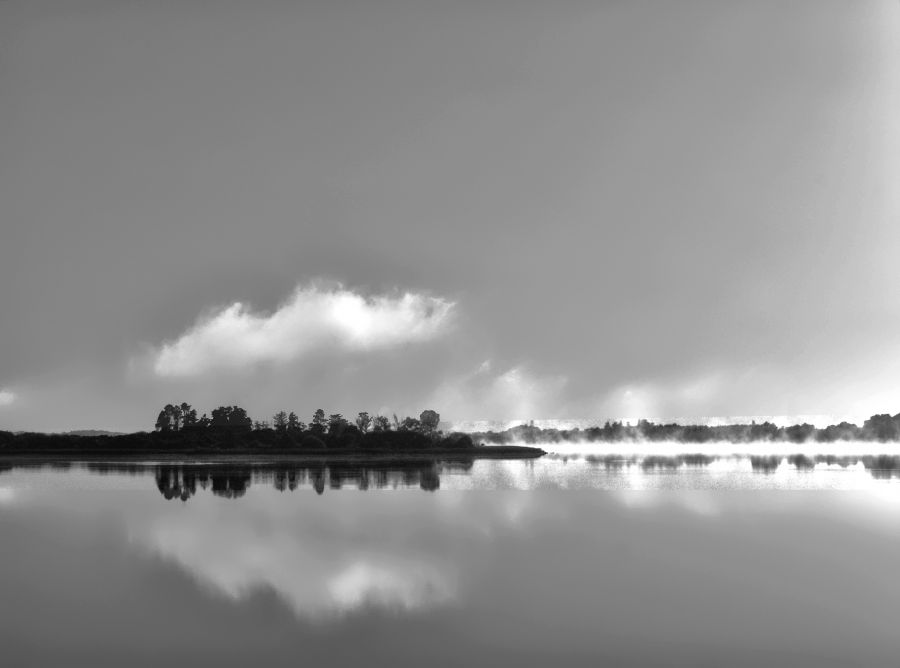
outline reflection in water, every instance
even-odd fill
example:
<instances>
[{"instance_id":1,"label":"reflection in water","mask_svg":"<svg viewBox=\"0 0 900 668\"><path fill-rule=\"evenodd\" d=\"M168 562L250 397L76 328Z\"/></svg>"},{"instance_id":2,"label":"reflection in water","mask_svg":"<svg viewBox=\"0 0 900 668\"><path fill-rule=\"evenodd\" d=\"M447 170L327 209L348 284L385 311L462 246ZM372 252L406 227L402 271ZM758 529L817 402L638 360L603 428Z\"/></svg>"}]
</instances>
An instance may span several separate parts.
<instances>
[{"instance_id":1,"label":"reflection in water","mask_svg":"<svg viewBox=\"0 0 900 668\"><path fill-rule=\"evenodd\" d=\"M197 476L191 471L185 471L176 467L158 467L155 475L157 487L164 497L168 499L180 498L184 502L196 493L197 483ZM202 485L207 481L204 475Z\"/></svg>"},{"instance_id":2,"label":"reflection in water","mask_svg":"<svg viewBox=\"0 0 900 668\"><path fill-rule=\"evenodd\" d=\"M454 571L435 555L409 554L395 543L396 536L367 535L374 527L359 526L335 516L324 526L306 513L293 513L283 498L260 497L237 504L193 504L189 513L166 514L130 531L132 544L177 565L203 585L239 603L262 591L273 591L300 619L329 619L366 608L400 612L412 612L441 606L453 600L456 590Z\"/></svg>"},{"instance_id":3,"label":"reflection in water","mask_svg":"<svg viewBox=\"0 0 900 668\"><path fill-rule=\"evenodd\" d=\"M549 455L539 460L481 460L478 465L471 458L356 461L349 462L299 461L260 463L192 463L186 462L151 464L130 462L92 462L81 464L16 461L0 463L0 475L13 469L67 471L76 466L101 475L122 474L133 476L153 475L158 490L165 499L187 501L203 489L221 498L240 499L252 484L268 486L282 492L312 488L318 495L350 487L358 490L412 488L435 492L448 483L451 489L471 487L473 473L478 485L530 489L544 484L611 489L633 486L662 485L666 475L676 482L685 480L682 474L695 473L688 486L703 486L701 475L718 479L727 472L744 476L742 487L772 486L745 476L756 474L768 477L777 474L853 471L865 471L870 479L888 481L900 478L900 455L736 455L718 456L702 453L672 455L603 455L571 456ZM793 478L802 488L833 487L835 478ZM779 480L778 486L790 488L790 479Z\"/></svg>"},{"instance_id":4,"label":"reflection in water","mask_svg":"<svg viewBox=\"0 0 900 668\"><path fill-rule=\"evenodd\" d=\"M814 469L816 464L815 460L803 454L796 454L788 457L788 462L794 466L799 470L810 470Z\"/></svg>"},{"instance_id":5,"label":"reflection in water","mask_svg":"<svg viewBox=\"0 0 900 668\"><path fill-rule=\"evenodd\" d=\"M874 477L880 479L900 478L900 457L894 456L881 455L879 456L863 458L864 464ZM840 465L845 466L845 464Z\"/></svg>"},{"instance_id":6,"label":"reflection in water","mask_svg":"<svg viewBox=\"0 0 900 668\"><path fill-rule=\"evenodd\" d=\"M703 454L689 454L672 457L650 456L645 457L639 462L644 471L660 469L673 471L683 466L690 467L702 467L707 466L713 462L716 458Z\"/></svg>"},{"instance_id":7,"label":"reflection in water","mask_svg":"<svg viewBox=\"0 0 900 668\"><path fill-rule=\"evenodd\" d=\"M282 492L311 486L320 496L327 489L339 490L346 486L353 486L360 490L406 487L418 487L426 491L434 491L440 488L440 476L443 471L462 473L472 468L472 460L436 461L380 462L360 464L335 463L325 464L319 463L300 465L296 463L246 466L195 464L161 464L153 467L157 488L165 498L186 501L197 493L197 489L210 490L214 495L229 498L241 498L252 483L269 485ZM131 464L91 463L86 465L89 470L104 473L115 472L142 475L148 473L148 468Z\"/></svg>"},{"instance_id":8,"label":"reflection in water","mask_svg":"<svg viewBox=\"0 0 900 668\"><path fill-rule=\"evenodd\" d=\"M393 666L470 664L532 666L751 666L894 665L900 646L896 632L900 590L894 584L900 553L900 460L891 456L605 456L544 458L536 461L276 462L266 464L170 462L8 466L0 473L0 591L16 605L0 606L0 637L5 665L159 665L176 657L190 665L243 666L249 661L335 665L371 662Z\"/></svg>"},{"instance_id":9,"label":"reflection in water","mask_svg":"<svg viewBox=\"0 0 900 668\"><path fill-rule=\"evenodd\" d=\"M777 456L751 456L750 459L752 470L755 472L768 473L775 473L781 464L782 458Z\"/></svg>"},{"instance_id":10,"label":"reflection in water","mask_svg":"<svg viewBox=\"0 0 900 668\"><path fill-rule=\"evenodd\" d=\"M213 468L190 466L161 465L154 468L157 487L165 498L185 501L196 493L198 486L203 489L209 488L216 496L227 498L239 498L243 496L251 482L251 469L243 467Z\"/></svg>"}]
</instances>

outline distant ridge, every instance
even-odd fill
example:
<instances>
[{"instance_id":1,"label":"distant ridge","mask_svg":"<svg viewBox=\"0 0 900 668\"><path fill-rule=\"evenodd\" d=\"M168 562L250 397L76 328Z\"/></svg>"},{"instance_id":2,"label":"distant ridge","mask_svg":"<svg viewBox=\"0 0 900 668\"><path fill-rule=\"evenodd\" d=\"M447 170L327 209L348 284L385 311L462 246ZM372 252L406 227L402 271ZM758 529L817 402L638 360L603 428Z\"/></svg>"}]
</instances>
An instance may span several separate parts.
<instances>
[{"instance_id":1,"label":"distant ridge","mask_svg":"<svg viewBox=\"0 0 900 668\"><path fill-rule=\"evenodd\" d=\"M121 435L124 433L102 430L95 430L87 429L85 430L78 430L62 432L63 435L92 437L103 436L114 436Z\"/></svg>"}]
</instances>

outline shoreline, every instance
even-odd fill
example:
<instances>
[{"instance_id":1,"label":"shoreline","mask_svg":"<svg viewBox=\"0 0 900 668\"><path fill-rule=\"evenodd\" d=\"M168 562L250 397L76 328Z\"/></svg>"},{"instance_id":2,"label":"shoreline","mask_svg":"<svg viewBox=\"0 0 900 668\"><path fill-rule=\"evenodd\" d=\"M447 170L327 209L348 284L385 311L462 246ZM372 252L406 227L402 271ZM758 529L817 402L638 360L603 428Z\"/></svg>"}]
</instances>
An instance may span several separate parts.
<instances>
[{"instance_id":1,"label":"shoreline","mask_svg":"<svg viewBox=\"0 0 900 668\"><path fill-rule=\"evenodd\" d=\"M38 452L0 452L0 463L32 462L39 463L88 463L111 462L152 463L156 462L246 464L274 464L300 462L348 463L383 462L410 462L439 459L449 461L484 459L536 459L548 454L543 449L529 446L478 446L474 448L421 450L413 452L407 451L317 449L299 452L295 449L245 450L212 450L208 449L186 450L177 452L152 450L124 452L112 452L108 450L46 450Z\"/></svg>"}]
</instances>

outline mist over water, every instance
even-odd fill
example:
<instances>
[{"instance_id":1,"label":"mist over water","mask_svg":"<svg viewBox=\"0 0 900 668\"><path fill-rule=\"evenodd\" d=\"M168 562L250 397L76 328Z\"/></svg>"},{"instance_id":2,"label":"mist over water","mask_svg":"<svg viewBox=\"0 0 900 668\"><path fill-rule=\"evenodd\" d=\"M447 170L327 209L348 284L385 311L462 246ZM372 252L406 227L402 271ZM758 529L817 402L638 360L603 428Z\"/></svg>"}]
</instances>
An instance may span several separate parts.
<instances>
[{"instance_id":1,"label":"mist over water","mask_svg":"<svg viewBox=\"0 0 900 668\"><path fill-rule=\"evenodd\" d=\"M675 441L655 441L641 439L611 443L582 441L539 441L534 443L519 441L512 443L518 445L532 445L542 448L551 454L569 456L605 456L618 454L625 456L675 456L686 453L697 453L715 457L742 456L775 456L788 457L792 455L854 457L877 455L900 456L900 442L843 441L827 442L807 441L799 443L776 441L752 441L745 443L734 443L726 441L712 441L704 443L687 443Z\"/></svg>"}]
</instances>

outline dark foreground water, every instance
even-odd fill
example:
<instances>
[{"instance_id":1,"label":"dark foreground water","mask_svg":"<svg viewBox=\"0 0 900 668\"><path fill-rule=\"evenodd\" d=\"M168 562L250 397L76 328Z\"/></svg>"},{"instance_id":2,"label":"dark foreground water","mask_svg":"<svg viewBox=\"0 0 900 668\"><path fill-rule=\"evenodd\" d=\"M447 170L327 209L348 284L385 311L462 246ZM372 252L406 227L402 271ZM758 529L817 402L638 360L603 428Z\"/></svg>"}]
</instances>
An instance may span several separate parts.
<instances>
[{"instance_id":1,"label":"dark foreground water","mask_svg":"<svg viewBox=\"0 0 900 668\"><path fill-rule=\"evenodd\" d=\"M682 458L640 457L545 458L541 460L318 466L133 465L7 466L0 475L0 666L258 665L499 666L900 666L900 476L892 458L758 458L696 455Z\"/></svg>"}]
</instances>

